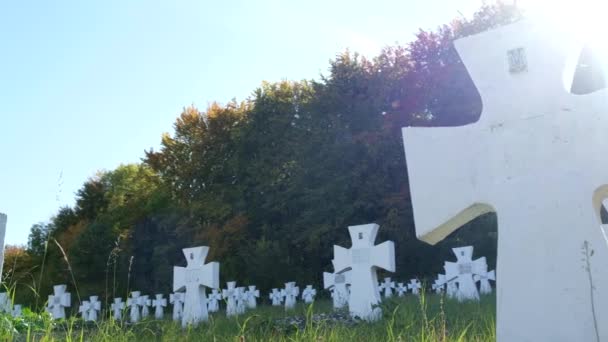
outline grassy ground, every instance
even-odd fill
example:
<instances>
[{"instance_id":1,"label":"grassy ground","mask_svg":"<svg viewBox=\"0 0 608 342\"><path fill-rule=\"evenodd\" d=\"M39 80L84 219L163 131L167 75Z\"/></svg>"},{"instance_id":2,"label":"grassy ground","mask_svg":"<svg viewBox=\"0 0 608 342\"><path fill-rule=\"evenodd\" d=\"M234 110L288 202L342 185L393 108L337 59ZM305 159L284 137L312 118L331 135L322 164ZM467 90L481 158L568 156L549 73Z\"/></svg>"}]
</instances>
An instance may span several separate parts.
<instances>
[{"instance_id":1,"label":"grassy ground","mask_svg":"<svg viewBox=\"0 0 608 342\"><path fill-rule=\"evenodd\" d=\"M0 318L0 340L5 341L161 341L375 341L495 341L495 296L482 297L480 302L459 303L436 295L429 295L418 298L410 295L405 298L398 298L382 303L384 319L375 323L360 323L354 326L324 323L308 323L301 329L275 323L278 319L296 316L309 317L313 314L331 312L331 302L324 300L317 301L311 308L300 304L295 310L287 312L281 307L262 306L237 318L227 319L223 312L212 315L208 323L202 324L195 328L184 329L170 320L162 321L147 320L134 325L109 320L96 324L85 324L77 318L61 322L52 322L48 316L26 312L23 318L15 319L5 316Z\"/></svg>"}]
</instances>

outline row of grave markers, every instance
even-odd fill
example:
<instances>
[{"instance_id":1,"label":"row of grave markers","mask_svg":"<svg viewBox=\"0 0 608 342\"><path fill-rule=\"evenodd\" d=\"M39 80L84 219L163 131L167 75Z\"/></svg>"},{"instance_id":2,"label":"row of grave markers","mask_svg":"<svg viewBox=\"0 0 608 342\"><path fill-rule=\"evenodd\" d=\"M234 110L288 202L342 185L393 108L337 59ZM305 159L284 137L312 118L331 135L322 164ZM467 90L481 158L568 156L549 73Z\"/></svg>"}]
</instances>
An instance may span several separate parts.
<instances>
[{"instance_id":1,"label":"row of grave markers","mask_svg":"<svg viewBox=\"0 0 608 342\"><path fill-rule=\"evenodd\" d=\"M383 292L385 298L392 297L394 292L401 297L409 290L415 295L419 295L422 285L418 279L411 279L409 284L395 283L387 276L381 284L376 281L378 267L395 272L394 244L391 240L374 246L379 226L375 224L348 227L353 244L350 249L334 246L334 273L323 272L324 288L330 291L335 309L349 308L350 315L371 321L380 317L381 312L377 304L381 301ZM204 263L210 247L201 247L184 248L183 252L188 263L186 267L174 267L174 293L169 295L169 303L173 305L173 319L185 326L207 320L209 312L219 312L221 300L226 301L226 316L242 315L247 309L255 309L260 293L255 286L237 287L234 281L227 282L227 289L219 290L219 262ZM457 257L457 262L444 262L445 275L440 274L432 287L438 293L446 290L447 296L461 300L479 300L479 294L476 283L480 283L480 293L491 293L490 281L495 279L494 271L488 272L485 257L472 260L473 246L452 249ZM115 319L123 319L123 313L129 308L129 321L136 322L151 315L150 307L154 307L154 318L163 319L168 300L158 293L153 299L134 290L126 303L116 297L110 307ZM284 289L273 288L268 296L273 306L284 305L286 309L294 308L299 295L304 303L312 303L317 292L310 284L301 292L295 282L287 282ZM71 307L71 296L66 285L56 285L47 302L47 311L56 319L65 318L65 308ZM85 321L98 321L101 305L98 296L92 296L80 304L79 311ZM12 306L6 293L0 293L0 310L15 315L21 315L21 305ZM207 298L205 287L212 287L211 292Z\"/></svg>"}]
</instances>

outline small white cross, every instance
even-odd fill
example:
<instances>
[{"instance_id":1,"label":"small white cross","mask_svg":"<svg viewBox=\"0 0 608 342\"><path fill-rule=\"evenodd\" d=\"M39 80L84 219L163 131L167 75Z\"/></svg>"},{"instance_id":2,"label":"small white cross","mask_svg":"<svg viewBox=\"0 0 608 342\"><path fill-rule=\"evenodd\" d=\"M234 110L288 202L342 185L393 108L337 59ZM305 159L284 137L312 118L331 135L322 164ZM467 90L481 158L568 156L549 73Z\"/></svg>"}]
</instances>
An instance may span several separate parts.
<instances>
[{"instance_id":1,"label":"small white cross","mask_svg":"<svg viewBox=\"0 0 608 342\"><path fill-rule=\"evenodd\" d=\"M473 253L473 246L465 246L467 247L454 248L452 249L457 258L457 262L445 262L444 267L447 279L455 281L457 283L458 287L456 298L460 301L469 300L479 300L479 294L473 278L474 275L485 274L487 271L487 265L485 257L480 258L473 261L472 259Z\"/></svg>"},{"instance_id":2,"label":"small white cross","mask_svg":"<svg viewBox=\"0 0 608 342\"><path fill-rule=\"evenodd\" d=\"M46 310L50 313L53 319L58 319L65 318L65 308L71 306L71 297L70 293L66 293L67 285L55 285L53 288L54 294L49 296Z\"/></svg>"},{"instance_id":3,"label":"small white cross","mask_svg":"<svg viewBox=\"0 0 608 342\"><path fill-rule=\"evenodd\" d=\"M122 298L114 298L114 302L111 305L111 311L112 309L114 319L119 320L123 319L122 318L122 312L125 308L125 304L122 300Z\"/></svg>"},{"instance_id":4,"label":"small white cross","mask_svg":"<svg viewBox=\"0 0 608 342\"><path fill-rule=\"evenodd\" d=\"M281 293L277 288L273 288L270 293L269 296L273 306L280 306L282 303L283 297Z\"/></svg>"},{"instance_id":5,"label":"small white cross","mask_svg":"<svg viewBox=\"0 0 608 342\"><path fill-rule=\"evenodd\" d=\"M485 272L485 274L482 274L474 275L474 281L476 282L480 282L480 293L483 294L488 294L492 293L492 288L490 282L490 280L495 281L495 271L493 270L489 272Z\"/></svg>"},{"instance_id":6,"label":"small white cross","mask_svg":"<svg viewBox=\"0 0 608 342\"><path fill-rule=\"evenodd\" d=\"M238 287L236 290L236 302L237 314L244 314L246 309L247 303L247 297L245 287Z\"/></svg>"},{"instance_id":7,"label":"small white cross","mask_svg":"<svg viewBox=\"0 0 608 342\"><path fill-rule=\"evenodd\" d=\"M140 320L141 316L140 309L140 304L141 298L140 300L141 292L139 291L133 291L131 294L131 298L127 298L127 306L129 307L130 315L130 322L132 323L136 323Z\"/></svg>"},{"instance_id":8,"label":"small white cross","mask_svg":"<svg viewBox=\"0 0 608 342\"><path fill-rule=\"evenodd\" d=\"M256 298L259 298L260 294L259 290L257 290L255 285L251 285L253 286L248 286L248 290L246 291L247 303L247 307L251 309L255 309L257 305Z\"/></svg>"},{"instance_id":9,"label":"small white cross","mask_svg":"<svg viewBox=\"0 0 608 342\"><path fill-rule=\"evenodd\" d=\"M299 287L297 287L295 282L287 282L289 283L285 283L285 288L281 290L281 294L285 299L285 309L293 309L295 306L297 297L299 294Z\"/></svg>"},{"instance_id":10,"label":"small white cross","mask_svg":"<svg viewBox=\"0 0 608 342\"><path fill-rule=\"evenodd\" d=\"M419 295L421 287L421 284L419 280L417 279L411 279L408 285L408 289L410 289L414 295Z\"/></svg>"},{"instance_id":11,"label":"small white cross","mask_svg":"<svg viewBox=\"0 0 608 342\"><path fill-rule=\"evenodd\" d=\"M219 303L222 299L222 294L217 290L219 289L212 289L212 293L209 295L208 302L208 311L211 312L215 312L219 311Z\"/></svg>"},{"instance_id":12,"label":"small white cross","mask_svg":"<svg viewBox=\"0 0 608 342\"><path fill-rule=\"evenodd\" d=\"M146 318L148 317L150 312L149 308L152 304L152 302L148 295L143 295L139 297L139 301L138 304L141 308L141 319Z\"/></svg>"},{"instance_id":13,"label":"small white cross","mask_svg":"<svg viewBox=\"0 0 608 342\"><path fill-rule=\"evenodd\" d=\"M227 303L226 314L228 317L233 316L237 314L237 306L236 299L237 301L236 281L228 281L227 284L227 289L222 290L222 295L226 302Z\"/></svg>"},{"instance_id":14,"label":"small white cross","mask_svg":"<svg viewBox=\"0 0 608 342\"><path fill-rule=\"evenodd\" d=\"M101 310L101 303L98 299L98 296L90 296L89 301L89 306L86 320L91 321L97 321L98 319L98 314Z\"/></svg>"},{"instance_id":15,"label":"small white cross","mask_svg":"<svg viewBox=\"0 0 608 342\"><path fill-rule=\"evenodd\" d=\"M408 287L402 283L398 283L396 289L398 297L403 297L408 290Z\"/></svg>"},{"instance_id":16,"label":"small white cross","mask_svg":"<svg viewBox=\"0 0 608 342\"><path fill-rule=\"evenodd\" d=\"M311 286L313 285L307 285L305 289L302 292L302 298L305 303L309 304L313 302L316 295L316 290Z\"/></svg>"},{"instance_id":17,"label":"small white cross","mask_svg":"<svg viewBox=\"0 0 608 342\"><path fill-rule=\"evenodd\" d=\"M155 309L155 318L159 320L163 319L164 315L164 309L167 305L167 299L163 298L163 294L156 294L155 298L152 302L152 305Z\"/></svg>"},{"instance_id":18,"label":"small white cross","mask_svg":"<svg viewBox=\"0 0 608 342\"><path fill-rule=\"evenodd\" d=\"M346 271L342 273L331 273L325 272L323 273L324 285L324 289L330 289L333 301L333 305L334 309L341 309L345 306L348 305L348 301L350 293L348 287L351 283L351 271Z\"/></svg>"},{"instance_id":19,"label":"small white cross","mask_svg":"<svg viewBox=\"0 0 608 342\"><path fill-rule=\"evenodd\" d=\"M392 291L395 287L395 283L391 281L391 277L386 277L383 282L379 284L379 289L380 291L384 291L384 295L386 299L392 297Z\"/></svg>"},{"instance_id":20,"label":"small white cross","mask_svg":"<svg viewBox=\"0 0 608 342\"><path fill-rule=\"evenodd\" d=\"M170 298L169 300L172 305L173 303L173 310L172 317L174 321L179 321L181 320L183 315L183 311L184 293L180 292L178 292L170 294Z\"/></svg>"}]
</instances>

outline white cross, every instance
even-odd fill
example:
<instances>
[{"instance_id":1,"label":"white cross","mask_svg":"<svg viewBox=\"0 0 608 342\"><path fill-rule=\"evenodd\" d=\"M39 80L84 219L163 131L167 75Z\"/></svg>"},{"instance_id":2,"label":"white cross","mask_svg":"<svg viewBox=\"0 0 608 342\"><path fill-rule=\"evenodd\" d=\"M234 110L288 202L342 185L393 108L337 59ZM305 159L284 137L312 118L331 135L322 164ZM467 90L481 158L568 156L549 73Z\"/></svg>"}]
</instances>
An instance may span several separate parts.
<instances>
[{"instance_id":1,"label":"white cross","mask_svg":"<svg viewBox=\"0 0 608 342\"><path fill-rule=\"evenodd\" d=\"M438 278L436 279L432 285L432 289L434 290L436 294L440 294L443 292L445 284L445 275L441 274L438 274Z\"/></svg>"},{"instance_id":2,"label":"white cross","mask_svg":"<svg viewBox=\"0 0 608 342\"><path fill-rule=\"evenodd\" d=\"M163 298L163 294L157 294L156 293L155 298L152 302L152 306L155 308L155 319L159 319L157 320L163 319L164 315L164 309L167 305L167 299Z\"/></svg>"},{"instance_id":3,"label":"white cross","mask_svg":"<svg viewBox=\"0 0 608 342\"><path fill-rule=\"evenodd\" d=\"M491 280L495 281L495 272L493 269L492 271L477 275L474 276L474 281L476 282L480 282L480 293L483 294L491 294L492 292L492 288L490 283L490 279Z\"/></svg>"},{"instance_id":4,"label":"white cross","mask_svg":"<svg viewBox=\"0 0 608 342\"><path fill-rule=\"evenodd\" d=\"M0 213L0 283L2 280L3 267L4 259L4 244L6 229L7 217L4 213Z\"/></svg>"},{"instance_id":5,"label":"white cross","mask_svg":"<svg viewBox=\"0 0 608 342\"><path fill-rule=\"evenodd\" d=\"M297 284L294 282L287 282L289 283L285 283L285 288L281 290L281 294L285 299L285 309L293 309L295 306L297 297L299 294L299 287L295 286Z\"/></svg>"},{"instance_id":6,"label":"white cross","mask_svg":"<svg viewBox=\"0 0 608 342\"><path fill-rule=\"evenodd\" d=\"M365 224L367 225L352 226L348 227L352 242L352 247L348 249L338 246L334 246L334 258L333 262L335 271L339 273L349 270L351 270L352 281L350 290L349 309L352 316L357 316L367 320L376 320L380 318L381 312L380 308L375 307L380 301L378 293L377 268L383 268L391 272L395 272L395 261L394 244L391 240L378 245L374 245L379 226L376 224Z\"/></svg>"},{"instance_id":7,"label":"white cross","mask_svg":"<svg viewBox=\"0 0 608 342\"><path fill-rule=\"evenodd\" d=\"M316 295L316 290L311 286L313 285L307 285L305 289L302 292L302 298L305 303L309 304L313 302Z\"/></svg>"},{"instance_id":8,"label":"white cross","mask_svg":"<svg viewBox=\"0 0 608 342\"><path fill-rule=\"evenodd\" d=\"M89 306L86 319L88 321L97 321L98 317L98 314L101 310L101 302L97 299L100 297L96 296L90 296L89 301Z\"/></svg>"},{"instance_id":9,"label":"white cross","mask_svg":"<svg viewBox=\"0 0 608 342\"><path fill-rule=\"evenodd\" d=\"M391 281L391 277L386 277L383 282L379 284L379 289L380 291L384 291L385 298L389 298L392 297L392 291L395 287L395 283Z\"/></svg>"},{"instance_id":10,"label":"white cross","mask_svg":"<svg viewBox=\"0 0 608 342\"><path fill-rule=\"evenodd\" d=\"M408 285L408 289L410 289L414 295L419 295L421 287L421 284L419 280L417 279L411 279Z\"/></svg>"},{"instance_id":11,"label":"white cross","mask_svg":"<svg viewBox=\"0 0 608 342\"><path fill-rule=\"evenodd\" d=\"M256 300L256 298L259 298L260 294L259 290L257 290L255 285L251 286L249 286L247 292L246 290L247 303L247 307L251 309L255 309L257 305Z\"/></svg>"},{"instance_id":12,"label":"white cross","mask_svg":"<svg viewBox=\"0 0 608 342\"><path fill-rule=\"evenodd\" d=\"M246 309L247 302L247 298L246 291L245 287L238 287L236 290L236 302L237 314L244 314Z\"/></svg>"},{"instance_id":13,"label":"white cross","mask_svg":"<svg viewBox=\"0 0 608 342\"><path fill-rule=\"evenodd\" d=\"M147 318L149 315L149 308L152 304L152 302L148 295L141 295L138 300L139 300L138 304L141 308L141 318Z\"/></svg>"},{"instance_id":14,"label":"white cross","mask_svg":"<svg viewBox=\"0 0 608 342\"><path fill-rule=\"evenodd\" d=\"M13 306L13 309L11 313L12 315L12 317L21 317L22 313L22 305L18 304L17 304Z\"/></svg>"},{"instance_id":15,"label":"white cross","mask_svg":"<svg viewBox=\"0 0 608 342\"><path fill-rule=\"evenodd\" d=\"M608 340L608 304L608 274L605 262L608 258L608 248L601 229L600 209L602 200L608 197L608 159L604 156L608 148L608 90L604 89L585 95L570 94L569 89L584 42L576 33L575 22L564 21L554 24L544 21L521 20L516 23L456 41L456 48L481 97L483 110L478 121L464 126L436 128L404 128L404 138L413 210L417 234L422 240L434 244L467 222L487 212L496 212L498 220L498 263L501 280L497 285L497 340L502 341L585 341ZM528 70L516 73L509 71L508 54L520 50L525 58Z\"/></svg>"},{"instance_id":16,"label":"white cross","mask_svg":"<svg viewBox=\"0 0 608 342\"><path fill-rule=\"evenodd\" d=\"M403 297L408 290L408 287L402 283L398 283L396 289L398 296L399 297Z\"/></svg>"},{"instance_id":17,"label":"white cross","mask_svg":"<svg viewBox=\"0 0 608 342\"><path fill-rule=\"evenodd\" d=\"M228 317L233 316L237 314L237 306L236 302L237 298L236 283L235 281L228 281L227 284L227 289L222 290L222 295L226 302L227 303L226 314Z\"/></svg>"},{"instance_id":18,"label":"white cross","mask_svg":"<svg viewBox=\"0 0 608 342\"><path fill-rule=\"evenodd\" d=\"M48 296L47 308L46 309L51 315L53 319L58 319L65 318L65 308L71 306L71 298L70 293L66 293L67 285L55 285L53 288L54 294Z\"/></svg>"},{"instance_id":19,"label":"white cross","mask_svg":"<svg viewBox=\"0 0 608 342\"><path fill-rule=\"evenodd\" d=\"M169 303L173 304L173 308L172 317L174 321L179 321L182 319L183 313L184 293L180 292L178 292L170 294Z\"/></svg>"},{"instance_id":20,"label":"white cross","mask_svg":"<svg viewBox=\"0 0 608 342\"><path fill-rule=\"evenodd\" d=\"M195 325L202 321L207 321L208 317L206 291L204 287L219 288L219 270L220 264L217 262L204 263L210 247L200 246L200 247L187 248L182 249L187 261L187 267L174 267L174 275L173 290L178 291L185 290L185 297L182 324L184 327L189 324Z\"/></svg>"},{"instance_id":21,"label":"white cross","mask_svg":"<svg viewBox=\"0 0 608 342\"><path fill-rule=\"evenodd\" d=\"M473 246L467 246L452 249L457 258L457 262L445 262L444 267L447 279L455 281L458 285L457 298L459 301L470 300L479 300L479 294L473 278L474 275L485 274L487 271L487 265L485 257L480 258L473 261L472 259L473 253Z\"/></svg>"},{"instance_id":22,"label":"white cross","mask_svg":"<svg viewBox=\"0 0 608 342\"><path fill-rule=\"evenodd\" d=\"M283 295L282 297L281 290L280 292L277 288L273 288L270 293L269 296L273 306L280 306L282 303Z\"/></svg>"},{"instance_id":23,"label":"white cross","mask_svg":"<svg viewBox=\"0 0 608 342\"><path fill-rule=\"evenodd\" d=\"M78 312L82 315L82 319L85 321L88 321L88 313L90 309L91 306L89 302L90 301L84 300L79 307L79 311Z\"/></svg>"},{"instance_id":24,"label":"white cross","mask_svg":"<svg viewBox=\"0 0 608 342\"><path fill-rule=\"evenodd\" d=\"M4 313L10 313L11 304L10 303L10 299L7 293L5 292L1 293L0 294L0 313L6 312Z\"/></svg>"},{"instance_id":25,"label":"white cross","mask_svg":"<svg viewBox=\"0 0 608 342\"><path fill-rule=\"evenodd\" d=\"M222 299L222 294L217 290L219 289L212 289L212 293L209 295L208 302L208 311L211 312L215 312L219 311L219 303Z\"/></svg>"},{"instance_id":26,"label":"white cross","mask_svg":"<svg viewBox=\"0 0 608 342\"><path fill-rule=\"evenodd\" d=\"M131 298L127 298L127 306L129 307L130 315L130 322L132 323L136 323L140 320L141 316L140 309L141 298L140 300L141 292L139 291L133 291L131 294Z\"/></svg>"},{"instance_id":27,"label":"white cross","mask_svg":"<svg viewBox=\"0 0 608 342\"><path fill-rule=\"evenodd\" d=\"M122 300L122 298L114 298L114 302L111 305L111 311L112 309L114 319L119 320L123 319L122 318L122 312L125 308L125 304Z\"/></svg>"},{"instance_id":28,"label":"white cross","mask_svg":"<svg viewBox=\"0 0 608 342\"><path fill-rule=\"evenodd\" d=\"M331 273L325 272L323 273L324 285L325 289L330 289L333 301L333 305L334 309L340 309L347 305L348 305L349 293L348 287L351 283L351 271L347 271L342 273Z\"/></svg>"}]
</instances>

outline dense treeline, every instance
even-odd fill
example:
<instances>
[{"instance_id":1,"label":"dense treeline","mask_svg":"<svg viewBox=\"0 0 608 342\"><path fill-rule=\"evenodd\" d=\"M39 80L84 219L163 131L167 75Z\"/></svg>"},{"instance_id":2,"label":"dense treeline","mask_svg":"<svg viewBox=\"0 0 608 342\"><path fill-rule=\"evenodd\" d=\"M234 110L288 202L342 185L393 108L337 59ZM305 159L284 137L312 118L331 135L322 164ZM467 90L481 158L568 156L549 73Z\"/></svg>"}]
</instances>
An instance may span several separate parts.
<instances>
[{"instance_id":1,"label":"dense treeline","mask_svg":"<svg viewBox=\"0 0 608 342\"><path fill-rule=\"evenodd\" d=\"M420 31L413 42L405 46L388 47L372 60L347 51L331 61L328 74L317 81L264 83L245 101L211 105L203 111L193 107L186 108L176 120L173 133L163 135L160 150L147 150L141 164L121 166L114 170L101 172L87 181L77 193L75 206L61 208L49 222L33 225L26 249L13 248L7 252L6 269L9 281L18 283L17 302L42 305L53 284L68 283L75 295L125 296L131 288L149 293L170 292L173 265L184 265L181 248L206 244L212 248L207 260L221 261L221 281L236 280L242 284L255 284L263 290L294 280L301 284L320 285L323 271L331 271L332 245L351 246L346 226L374 222L381 225L378 241L390 239L396 242L397 272L393 278L431 277L442 270L443 261L451 256L450 248L467 242L475 245L477 255L488 255L491 266L495 264L496 234L495 216L479 218L437 246L428 246L415 238L401 130L406 125L459 125L477 120L481 110L481 100L451 43L455 39L516 20L521 15L515 7L500 4L481 8L471 20L461 18L432 32Z\"/></svg>"}]
</instances>

